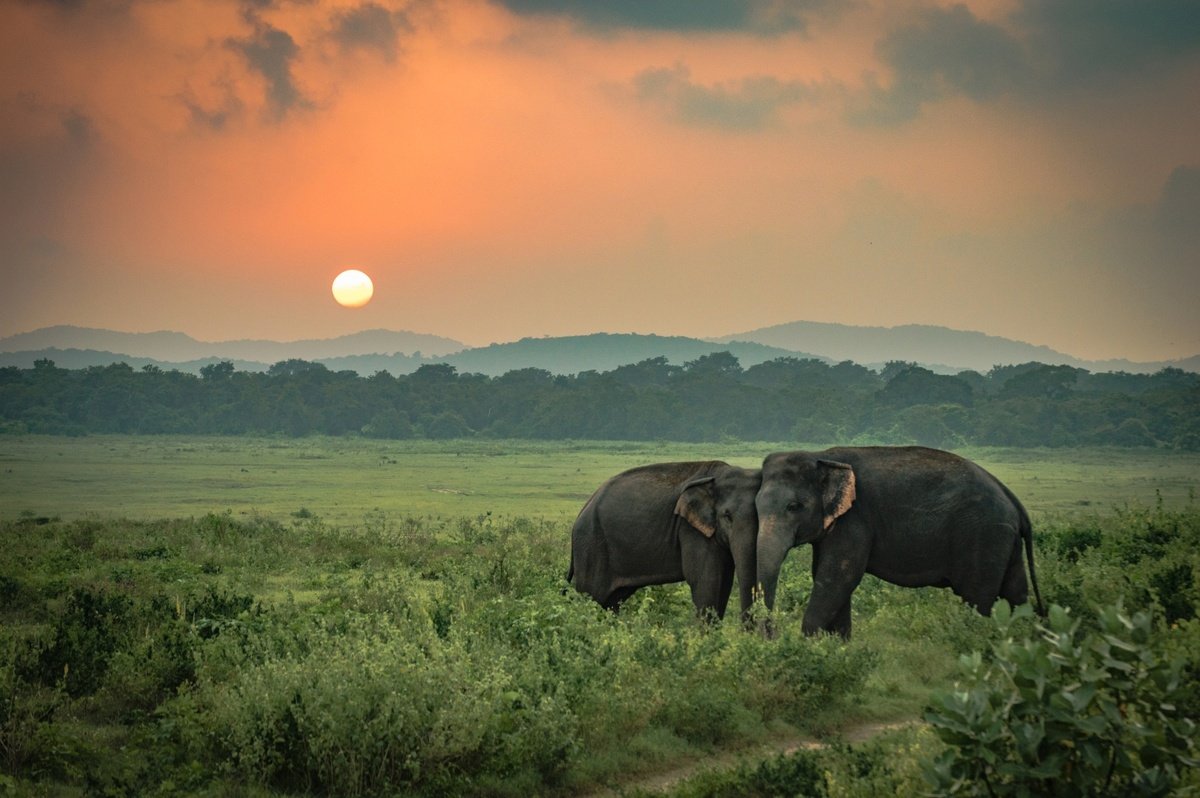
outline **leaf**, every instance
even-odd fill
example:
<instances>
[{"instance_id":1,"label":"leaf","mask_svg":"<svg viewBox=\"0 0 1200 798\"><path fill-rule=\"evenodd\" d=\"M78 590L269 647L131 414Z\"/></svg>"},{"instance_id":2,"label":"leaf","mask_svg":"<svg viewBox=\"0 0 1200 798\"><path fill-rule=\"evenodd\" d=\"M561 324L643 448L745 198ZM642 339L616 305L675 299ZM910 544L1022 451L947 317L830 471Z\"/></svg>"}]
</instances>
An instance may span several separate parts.
<instances>
[{"instance_id":1,"label":"leaf","mask_svg":"<svg viewBox=\"0 0 1200 798\"><path fill-rule=\"evenodd\" d=\"M1079 729L1086 733L1094 735L1102 735L1108 728L1108 723L1104 717L1099 715L1095 715L1077 719L1075 724Z\"/></svg>"},{"instance_id":2,"label":"leaf","mask_svg":"<svg viewBox=\"0 0 1200 798\"><path fill-rule=\"evenodd\" d=\"M1096 695L1098 691L1098 686L1092 683L1066 693L1067 697L1070 702L1072 707L1076 712L1080 712L1088 706Z\"/></svg>"},{"instance_id":3,"label":"leaf","mask_svg":"<svg viewBox=\"0 0 1200 798\"><path fill-rule=\"evenodd\" d=\"M1094 740L1085 740L1080 743L1078 747L1081 757L1085 763L1094 768L1099 768L1105 765L1107 759L1106 755L1107 747L1103 744Z\"/></svg>"},{"instance_id":4,"label":"leaf","mask_svg":"<svg viewBox=\"0 0 1200 798\"><path fill-rule=\"evenodd\" d=\"M1068 610L1056 604L1052 604L1048 612L1048 617L1049 627L1052 631L1060 633L1068 631L1071 627L1071 621Z\"/></svg>"}]
</instances>

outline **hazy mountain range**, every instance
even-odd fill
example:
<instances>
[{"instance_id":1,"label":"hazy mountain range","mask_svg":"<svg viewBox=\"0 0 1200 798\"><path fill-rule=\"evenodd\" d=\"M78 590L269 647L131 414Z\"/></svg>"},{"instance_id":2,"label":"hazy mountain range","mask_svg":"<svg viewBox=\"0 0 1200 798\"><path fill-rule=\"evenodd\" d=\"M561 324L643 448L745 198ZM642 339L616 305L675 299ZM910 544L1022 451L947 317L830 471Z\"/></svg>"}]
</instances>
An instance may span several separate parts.
<instances>
[{"instance_id":1,"label":"hazy mountain range","mask_svg":"<svg viewBox=\"0 0 1200 798\"><path fill-rule=\"evenodd\" d=\"M445 355L465 349L464 343L441 337L404 331L370 330L334 338L282 342L250 339L211 342L199 341L183 333L167 331L135 333L63 325L44 328L0 339L0 352L19 352L53 348L113 352L168 362L217 359L251 361L269 365L287 359L317 360L370 353L420 352L427 356Z\"/></svg>"},{"instance_id":2,"label":"hazy mountain range","mask_svg":"<svg viewBox=\"0 0 1200 798\"><path fill-rule=\"evenodd\" d=\"M0 366L32 367L33 361L47 357L61 367L77 368L123 361L136 369L146 365L197 373L206 364L229 359L238 370L262 371L280 360L299 359L320 362L333 370L352 370L367 376L383 369L397 375L412 372L424 363L447 362L463 372L499 375L518 368L535 367L562 374L591 370L602 371L660 356L678 365L716 351L730 351L746 367L780 357L813 357L832 362L850 360L874 368L892 360L917 362L942 374L971 369L984 373L994 366L1034 361L1056 365L1069 365L1093 371L1155 372L1169 366L1200 373L1200 355L1182 360L1137 363L1125 360L1088 361L1045 347L985 334L933 326L866 327L810 322L796 322L707 339L606 333L578 336L533 338L472 348L452 339L403 331L371 330L335 338L282 342L262 340L203 342L179 332L130 333L70 326L49 327L0 339Z\"/></svg>"},{"instance_id":3,"label":"hazy mountain range","mask_svg":"<svg viewBox=\"0 0 1200 798\"><path fill-rule=\"evenodd\" d=\"M717 341L752 341L785 349L812 351L837 362L848 360L871 366L896 360L917 362L934 370L952 373L968 369L985 372L994 366L1036 362L1052 365L1069 365L1095 372L1118 371L1152 373L1169 366L1191 371L1200 371L1200 355L1173 361L1135 362L1124 359L1090 361L1057 351L1049 347L981 333L928 325L904 325L893 327L852 326L839 324L798 321L711 339Z\"/></svg>"}]
</instances>

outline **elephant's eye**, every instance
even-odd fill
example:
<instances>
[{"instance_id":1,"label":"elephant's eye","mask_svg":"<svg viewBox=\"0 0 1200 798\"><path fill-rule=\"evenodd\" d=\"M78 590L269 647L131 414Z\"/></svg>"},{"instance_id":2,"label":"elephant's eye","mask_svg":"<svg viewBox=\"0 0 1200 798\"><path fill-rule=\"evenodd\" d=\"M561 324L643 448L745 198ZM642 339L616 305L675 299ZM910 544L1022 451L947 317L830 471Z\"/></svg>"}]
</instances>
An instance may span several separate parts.
<instances>
[{"instance_id":1,"label":"elephant's eye","mask_svg":"<svg viewBox=\"0 0 1200 798\"><path fill-rule=\"evenodd\" d=\"M731 510L725 509L722 514L725 520L732 521L732 514Z\"/></svg>"},{"instance_id":2,"label":"elephant's eye","mask_svg":"<svg viewBox=\"0 0 1200 798\"><path fill-rule=\"evenodd\" d=\"M786 509L790 512L795 512L799 511L803 509L803 503L795 501L788 503Z\"/></svg>"}]
</instances>

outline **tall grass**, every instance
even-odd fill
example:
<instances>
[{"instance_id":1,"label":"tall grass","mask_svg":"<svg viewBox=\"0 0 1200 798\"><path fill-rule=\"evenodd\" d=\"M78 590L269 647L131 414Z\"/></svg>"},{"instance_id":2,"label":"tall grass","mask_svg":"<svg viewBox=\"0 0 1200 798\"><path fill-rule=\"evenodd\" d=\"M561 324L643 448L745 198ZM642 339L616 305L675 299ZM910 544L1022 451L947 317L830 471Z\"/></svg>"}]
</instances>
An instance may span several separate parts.
<instances>
[{"instance_id":1,"label":"tall grass","mask_svg":"<svg viewBox=\"0 0 1200 798\"><path fill-rule=\"evenodd\" d=\"M772 642L730 624L712 627L695 619L683 590L646 590L615 616L564 586L562 563L566 531L561 525L526 519L463 518L426 525L406 519L345 529L302 518L289 524L209 515L190 521L5 523L0 529L22 567L5 569L4 704L0 735L10 776L34 783L91 784L114 790L182 790L213 782L275 791L367 795L395 792L510 795L558 789L568 792L681 754L759 739L779 724L801 728L860 693L876 657L868 646L803 639L794 625ZM114 753L98 731L118 729L126 742Z\"/></svg>"}]
</instances>

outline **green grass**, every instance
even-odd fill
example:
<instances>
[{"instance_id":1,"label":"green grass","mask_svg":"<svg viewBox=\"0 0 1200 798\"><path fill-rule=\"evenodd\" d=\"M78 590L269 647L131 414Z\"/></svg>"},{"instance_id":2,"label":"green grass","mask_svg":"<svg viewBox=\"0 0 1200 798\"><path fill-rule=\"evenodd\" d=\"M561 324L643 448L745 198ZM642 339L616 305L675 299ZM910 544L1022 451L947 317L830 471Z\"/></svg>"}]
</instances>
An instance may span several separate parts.
<instances>
[{"instance_id":1,"label":"green grass","mask_svg":"<svg viewBox=\"0 0 1200 798\"><path fill-rule=\"evenodd\" d=\"M754 748L778 736L837 735L862 724L916 719L934 691L954 681L958 655L985 646L992 627L947 591L903 589L867 577L854 595L854 641L809 641L797 633L811 584L808 546L792 552L785 564L778 601L783 637L769 642L729 624L707 631L693 619L685 585L641 590L615 618L563 587L571 521L586 498L607 477L640 463L717 457L750 466L782 444L736 443L711 445L486 441L396 442L328 439L0 436L0 660L1 699L8 695L15 713L0 718L0 752L16 740L21 760L0 761L0 795L7 770L25 787L43 783L70 795L88 780L110 790L158 790L161 794L304 793L305 786L346 794L409 785L434 795L450 784L461 794L569 794L720 751ZM1041 582L1046 598L1080 609L1122 595L1142 606L1174 604L1179 619L1195 610L1200 456L1151 450L970 450L963 451L1007 482L1034 515ZM406 754L423 772L378 758L382 782L360 776L362 723L396 724L404 712L426 741ZM442 713L435 704L401 702L384 688L395 678L409 679L409 692L448 690L462 712ZM91 684L56 681L70 661L69 680L86 676L81 664L106 658L112 665ZM831 773L863 772L859 755L846 753ZM261 749L277 738L319 747L299 751ZM121 601L93 618L86 608L101 597ZM378 718L370 707L393 701L396 718ZM293 722L313 724L311 734L294 738Z\"/></svg>"},{"instance_id":2,"label":"green grass","mask_svg":"<svg viewBox=\"0 0 1200 798\"><path fill-rule=\"evenodd\" d=\"M792 446L778 443L687 444L671 443L590 443L509 441L394 442L347 438L272 439L268 438L95 436L86 437L0 436L0 519L14 519L22 514L70 519L92 516L140 519L188 517L229 510L239 517L257 515L280 518L311 514L336 524L359 523L371 512L394 516L472 516L489 513L571 521L593 490L607 477L636 465L663 461L717 458L743 466L757 466L764 454ZM1136 449L971 449L961 452L997 473L1035 514L1104 511L1129 503L1155 504L1160 496L1168 508L1185 506L1200 483L1200 454Z\"/></svg>"},{"instance_id":3,"label":"green grass","mask_svg":"<svg viewBox=\"0 0 1200 798\"><path fill-rule=\"evenodd\" d=\"M572 519L588 496L606 477L637 464L676 459L706 459L720 456L746 466L761 461L761 449L745 444L729 447L672 444L536 443L521 441L394 442L333 438L275 439L254 438L89 436L84 438L0 436L0 518L15 518L20 512L75 518L93 514L134 518L184 517L229 509L237 515L288 517L294 513L313 514L333 523L358 523L370 511L404 515L473 516L486 513Z\"/></svg>"}]
</instances>

